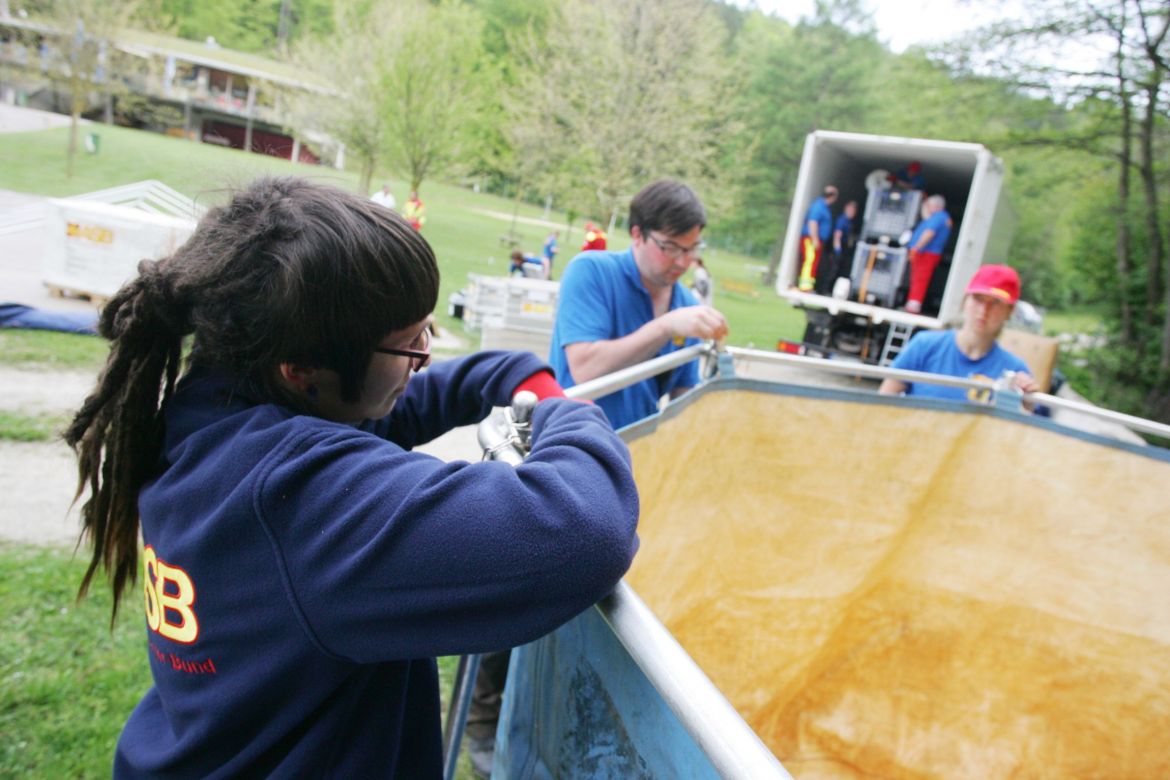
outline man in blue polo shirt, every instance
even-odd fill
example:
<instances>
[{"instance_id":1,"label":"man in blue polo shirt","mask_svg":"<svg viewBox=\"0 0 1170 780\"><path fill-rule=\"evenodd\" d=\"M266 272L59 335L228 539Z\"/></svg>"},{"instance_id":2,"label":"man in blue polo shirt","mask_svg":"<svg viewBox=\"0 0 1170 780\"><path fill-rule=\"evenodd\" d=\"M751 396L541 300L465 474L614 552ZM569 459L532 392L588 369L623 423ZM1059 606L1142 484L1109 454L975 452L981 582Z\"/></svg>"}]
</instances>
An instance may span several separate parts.
<instances>
[{"instance_id":1,"label":"man in blue polo shirt","mask_svg":"<svg viewBox=\"0 0 1170 780\"><path fill-rule=\"evenodd\" d=\"M705 211L697 195L685 184L663 179L644 188L631 201L628 225L633 244L627 251L587 250L575 256L566 267L561 284L549 360L560 386L568 387L671 352L702 339L722 338L728 332L725 318L712 307L699 305L693 294L678 281L705 248L700 236L706 220ZM476 680L466 731L474 770L479 777L489 777L502 694L508 669L508 650L484 655ZM662 395L677 395L700 382L697 360L596 400L614 428L622 428L657 412Z\"/></svg>"},{"instance_id":2,"label":"man in blue polo shirt","mask_svg":"<svg viewBox=\"0 0 1170 780\"><path fill-rule=\"evenodd\" d=\"M908 247L908 257L911 269L909 290L905 310L911 313L920 313L933 275L948 241L953 227L952 219L945 209L945 200L942 195L935 194L926 199L924 210L928 215L916 228Z\"/></svg>"},{"instance_id":3,"label":"man in blue polo shirt","mask_svg":"<svg viewBox=\"0 0 1170 780\"><path fill-rule=\"evenodd\" d=\"M559 382L566 388L679 349L702 340L723 338L727 332L726 318L714 308L701 305L679 281L705 246L700 238L707 218L700 200L691 188L677 181L661 180L647 186L631 200L628 227L633 244L625 252L585 251L567 265L561 286L549 360ZM659 399L668 394L673 397L699 383L698 361L641 382L597 400L615 428L621 428L657 412Z\"/></svg>"},{"instance_id":4,"label":"man in blue polo shirt","mask_svg":"<svg viewBox=\"0 0 1170 780\"><path fill-rule=\"evenodd\" d=\"M838 199L838 191L835 186L829 185L824 188L822 195L814 200L807 211L802 227L800 246L800 269L798 281L798 289L803 292L810 292L814 289L818 267L823 254L825 245L832 235L833 223L830 207Z\"/></svg>"}]
</instances>

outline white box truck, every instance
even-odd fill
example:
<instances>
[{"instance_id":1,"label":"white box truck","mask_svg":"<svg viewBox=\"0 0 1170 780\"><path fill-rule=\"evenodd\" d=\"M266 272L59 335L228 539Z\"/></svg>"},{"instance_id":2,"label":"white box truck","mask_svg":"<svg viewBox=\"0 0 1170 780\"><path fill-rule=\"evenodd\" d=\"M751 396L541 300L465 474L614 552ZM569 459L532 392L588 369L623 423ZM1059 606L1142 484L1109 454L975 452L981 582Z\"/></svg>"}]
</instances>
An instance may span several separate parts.
<instances>
[{"instance_id":1,"label":"white box truck","mask_svg":"<svg viewBox=\"0 0 1170 780\"><path fill-rule=\"evenodd\" d=\"M948 327L959 320L964 288L978 267L985 262L1005 262L1015 220L1000 194L1004 171L1003 162L980 144L826 131L813 131L806 138L776 278L776 293L805 311L808 324L799 350L807 354L858 359L868 363L888 364L916 329ZM955 225L919 315L902 311L907 280L905 263L890 266L897 271L889 296L875 295L866 286L876 260L905 251L900 236L888 236L889 243L875 247L874 243L848 257L842 275L851 275L851 285L837 284L836 295L798 290L800 235L807 210L828 184L837 187L841 195L833 207L834 220L848 201L857 201L859 209L853 230L864 228L864 218L875 213L872 202L878 190L869 187L885 177L874 172L896 172L915 160L921 164L926 194L941 194Z\"/></svg>"}]
</instances>

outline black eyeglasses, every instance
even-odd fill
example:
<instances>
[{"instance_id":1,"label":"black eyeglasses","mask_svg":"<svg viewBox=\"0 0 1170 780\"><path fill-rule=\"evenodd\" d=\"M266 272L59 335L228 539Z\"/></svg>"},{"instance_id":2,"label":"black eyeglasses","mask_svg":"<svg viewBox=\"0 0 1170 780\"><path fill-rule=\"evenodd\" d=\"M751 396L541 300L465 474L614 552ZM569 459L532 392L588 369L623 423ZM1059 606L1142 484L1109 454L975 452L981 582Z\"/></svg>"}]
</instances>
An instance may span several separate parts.
<instances>
[{"instance_id":1,"label":"black eyeglasses","mask_svg":"<svg viewBox=\"0 0 1170 780\"><path fill-rule=\"evenodd\" d=\"M659 248L662 253L672 260L677 260L684 256L688 255L692 258L697 258L707 246L702 240L690 247L684 247L670 240L661 240L655 237L651 234L647 232L647 236Z\"/></svg>"},{"instance_id":2,"label":"black eyeglasses","mask_svg":"<svg viewBox=\"0 0 1170 780\"><path fill-rule=\"evenodd\" d=\"M418 372L431 356L429 328L424 328L420 333L418 338L411 345L412 347L418 345L420 349L398 349L375 347L373 351L384 354L407 357L411 359L411 369Z\"/></svg>"}]
</instances>

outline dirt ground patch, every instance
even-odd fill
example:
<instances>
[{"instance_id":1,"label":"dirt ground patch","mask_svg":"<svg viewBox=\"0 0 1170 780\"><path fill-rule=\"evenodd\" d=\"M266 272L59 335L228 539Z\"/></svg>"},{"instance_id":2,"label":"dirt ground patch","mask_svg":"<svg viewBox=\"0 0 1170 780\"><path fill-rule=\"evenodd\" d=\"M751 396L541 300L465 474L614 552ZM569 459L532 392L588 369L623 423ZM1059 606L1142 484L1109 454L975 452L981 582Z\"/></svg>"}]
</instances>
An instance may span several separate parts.
<instances>
[{"instance_id":1,"label":"dirt ground patch","mask_svg":"<svg viewBox=\"0 0 1170 780\"><path fill-rule=\"evenodd\" d=\"M70 509L77 483L76 463L70 450L62 441L32 442L0 441L0 493L4 498L0 512L0 540L37 544L70 545L76 543L80 526L76 507ZM77 409L94 384L95 375L89 372L22 369L0 365L0 387L5 388L0 400L0 410L28 415L41 414L66 415ZM482 456L476 440L474 426L456 429L418 449L443 460L477 460Z\"/></svg>"},{"instance_id":2,"label":"dirt ground patch","mask_svg":"<svg viewBox=\"0 0 1170 780\"><path fill-rule=\"evenodd\" d=\"M76 510L70 510L77 479L76 465L70 449L61 441L31 442L0 441L0 495L4 495L3 508L0 512L0 538L24 543L70 544L76 541L79 529ZM24 370L0 365L0 387L5 388L0 403L2 411L31 415L64 415L78 407L94 383L95 376L89 372Z\"/></svg>"}]
</instances>

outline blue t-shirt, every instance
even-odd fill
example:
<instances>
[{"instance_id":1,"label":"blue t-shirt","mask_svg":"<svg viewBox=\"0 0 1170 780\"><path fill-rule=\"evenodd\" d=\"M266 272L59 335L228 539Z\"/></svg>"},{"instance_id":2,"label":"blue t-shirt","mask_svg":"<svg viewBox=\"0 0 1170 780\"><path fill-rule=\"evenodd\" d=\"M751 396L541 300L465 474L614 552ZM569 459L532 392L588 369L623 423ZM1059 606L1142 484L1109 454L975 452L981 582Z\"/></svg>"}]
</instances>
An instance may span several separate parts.
<instances>
[{"instance_id":1,"label":"blue t-shirt","mask_svg":"<svg viewBox=\"0 0 1170 780\"><path fill-rule=\"evenodd\" d=\"M842 249L848 244L852 232L853 220L845 214L843 212L837 219L835 224L834 231L840 231L842 234Z\"/></svg>"},{"instance_id":2,"label":"blue t-shirt","mask_svg":"<svg viewBox=\"0 0 1170 780\"><path fill-rule=\"evenodd\" d=\"M544 244L542 250L543 255L551 264L558 250L558 243L556 238L550 237Z\"/></svg>"},{"instance_id":3,"label":"blue t-shirt","mask_svg":"<svg viewBox=\"0 0 1170 780\"><path fill-rule=\"evenodd\" d=\"M920 172L912 175L909 172L909 168L903 168L894 175L899 181L908 182L913 189L921 190L925 189L925 177Z\"/></svg>"},{"instance_id":4,"label":"blue t-shirt","mask_svg":"<svg viewBox=\"0 0 1170 780\"><path fill-rule=\"evenodd\" d=\"M832 217L830 209L823 197L817 197L809 208L802 226L801 237L808 237L808 223L816 220L819 237L822 241L828 241L832 233Z\"/></svg>"},{"instance_id":5,"label":"blue t-shirt","mask_svg":"<svg viewBox=\"0 0 1170 780\"><path fill-rule=\"evenodd\" d=\"M940 331L921 331L913 336L906 348L894 359L893 368L967 378L981 378L993 381L997 379L1007 370L1032 374L1023 360L996 344L989 353L978 360L971 360L960 351L956 343L956 330ZM978 400L974 395L979 391L924 383L909 383L906 394L915 396L961 400Z\"/></svg>"},{"instance_id":6,"label":"blue t-shirt","mask_svg":"<svg viewBox=\"0 0 1170 780\"><path fill-rule=\"evenodd\" d=\"M634 332L654 318L651 298L642 283L631 248L623 252L587 251L578 255L567 265L561 284L549 359L559 383L566 389L577 384L570 371L564 347L575 343L617 339ZM645 380L596 400L615 428L621 428L656 413L660 397L676 388L692 387L699 383L698 361L693 361L666 374ZM677 282L673 288L669 310L698 304L693 294ZM696 343L698 339L688 339L682 344L668 342L658 354L663 355Z\"/></svg>"},{"instance_id":7,"label":"blue t-shirt","mask_svg":"<svg viewBox=\"0 0 1170 780\"><path fill-rule=\"evenodd\" d=\"M939 210L921 222L915 229L910 247L914 248L920 235L927 230L933 230L934 234L928 244L921 251L925 253L942 254L951 233L952 223L950 215L944 210Z\"/></svg>"}]
</instances>

